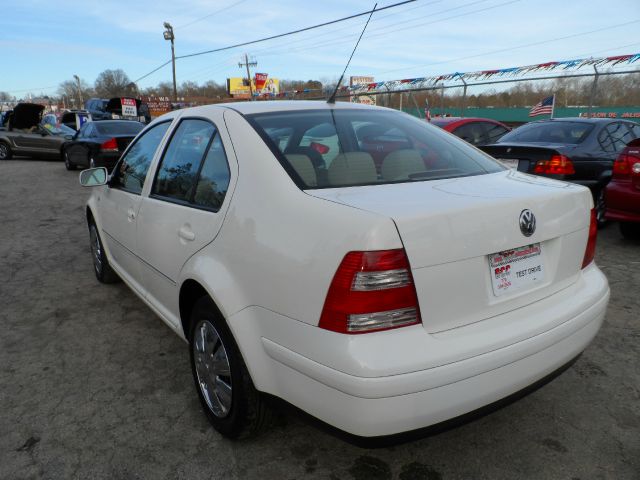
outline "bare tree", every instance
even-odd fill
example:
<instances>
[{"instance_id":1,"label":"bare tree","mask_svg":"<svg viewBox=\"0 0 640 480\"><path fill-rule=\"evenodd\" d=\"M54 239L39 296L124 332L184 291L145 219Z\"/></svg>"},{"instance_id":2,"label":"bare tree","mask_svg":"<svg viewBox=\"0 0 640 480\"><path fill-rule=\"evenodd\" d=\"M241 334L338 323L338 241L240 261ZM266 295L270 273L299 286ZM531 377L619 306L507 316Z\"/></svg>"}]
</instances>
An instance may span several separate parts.
<instances>
[{"instance_id":1,"label":"bare tree","mask_svg":"<svg viewBox=\"0 0 640 480\"><path fill-rule=\"evenodd\" d=\"M80 82L81 96L78 88L78 83L74 80L69 80L62 82L59 86L57 92L62 98L63 96L64 103L67 107L80 108L84 108L80 101L81 97L85 99L90 98L96 94L91 87L87 84L87 82L81 79Z\"/></svg>"},{"instance_id":2,"label":"bare tree","mask_svg":"<svg viewBox=\"0 0 640 480\"><path fill-rule=\"evenodd\" d=\"M107 98L123 96L135 96L137 92L135 85L123 70L119 69L114 70L108 69L99 74L94 84L95 90L97 95L103 98Z\"/></svg>"}]
</instances>

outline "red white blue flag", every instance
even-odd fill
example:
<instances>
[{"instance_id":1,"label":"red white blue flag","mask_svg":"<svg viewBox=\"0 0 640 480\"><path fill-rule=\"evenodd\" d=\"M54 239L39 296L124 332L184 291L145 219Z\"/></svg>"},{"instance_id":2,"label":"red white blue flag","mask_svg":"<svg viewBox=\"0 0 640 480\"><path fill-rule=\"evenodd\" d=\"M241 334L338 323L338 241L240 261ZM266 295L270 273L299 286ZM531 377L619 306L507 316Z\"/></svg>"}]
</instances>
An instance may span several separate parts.
<instances>
[{"instance_id":1,"label":"red white blue flag","mask_svg":"<svg viewBox=\"0 0 640 480\"><path fill-rule=\"evenodd\" d=\"M544 99L532 108L529 113L529 117L549 114L550 116L553 112L554 106L555 94Z\"/></svg>"}]
</instances>

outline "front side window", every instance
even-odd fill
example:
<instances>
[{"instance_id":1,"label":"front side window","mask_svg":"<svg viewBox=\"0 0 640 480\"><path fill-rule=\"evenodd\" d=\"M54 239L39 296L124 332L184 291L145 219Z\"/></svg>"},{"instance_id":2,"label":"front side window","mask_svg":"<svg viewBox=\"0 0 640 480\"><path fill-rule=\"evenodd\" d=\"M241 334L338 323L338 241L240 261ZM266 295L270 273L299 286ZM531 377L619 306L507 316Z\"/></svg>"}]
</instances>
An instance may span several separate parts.
<instances>
[{"instance_id":1,"label":"front side window","mask_svg":"<svg viewBox=\"0 0 640 480\"><path fill-rule=\"evenodd\" d=\"M502 171L503 167L488 156L441 130L409 115L398 112L366 109L337 109L330 109L261 113L246 116L277 157L284 168L299 187L304 189L340 187L420 181L468 176ZM273 133L288 131L286 146Z\"/></svg>"},{"instance_id":2,"label":"front side window","mask_svg":"<svg viewBox=\"0 0 640 480\"><path fill-rule=\"evenodd\" d=\"M114 170L114 174L109 185L116 188L121 188L131 193L140 194L142 190L146 176L148 170L155 153L165 134L171 122L166 121L155 125L138 137L125 155L118 163Z\"/></svg>"}]
</instances>

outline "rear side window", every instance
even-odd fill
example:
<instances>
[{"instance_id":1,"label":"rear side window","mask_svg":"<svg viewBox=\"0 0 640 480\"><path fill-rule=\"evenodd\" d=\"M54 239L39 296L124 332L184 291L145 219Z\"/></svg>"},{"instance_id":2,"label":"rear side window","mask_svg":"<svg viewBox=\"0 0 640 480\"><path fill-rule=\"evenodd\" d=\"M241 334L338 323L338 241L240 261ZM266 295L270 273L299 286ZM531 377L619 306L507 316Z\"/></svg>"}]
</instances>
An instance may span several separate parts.
<instances>
[{"instance_id":1,"label":"rear side window","mask_svg":"<svg viewBox=\"0 0 640 480\"><path fill-rule=\"evenodd\" d=\"M489 144L497 142L504 135L510 131L501 125L498 125L490 123L485 123L484 126L486 130L486 136L488 145Z\"/></svg>"},{"instance_id":2,"label":"rear side window","mask_svg":"<svg viewBox=\"0 0 640 480\"><path fill-rule=\"evenodd\" d=\"M228 188L230 178L230 174L227 160L223 145L218 132L216 132L201 169L194 196L193 203L206 208L219 209L222 204Z\"/></svg>"},{"instance_id":3,"label":"rear side window","mask_svg":"<svg viewBox=\"0 0 640 480\"><path fill-rule=\"evenodd\" d=\"M601 131L598 137L598 140L603 150L607 152L621 152L629 142L635 138L626 124L617 122L608 125Z\"/></svg>"},{"instance_id":4,"label":"rear side window","mask_svg":"<svg viewBox=\"0 0 640 480\"><path fill-rule=\"evenodd\" d=\"M137 194L141 193L148 170L155 153L171 122L162 122L154 126L142 134L129 149L125 155L119 162L115 169L111 182L111 187L121 188L129 192Z\"/></svg>"},{"instance_id":5,"label":"rear side window","mask_svg":"<svg viewBox=\"0 0 640 480\"><path fill-rule=\"evenodd\" d=\"M453 133L457 136L470 143L474 145L481 145L487 143L485 134L485 130L482 123L478 122L470 122L459 127L455 129Z\"/></svg>"},{"instance_id":6,"label":"rear side window","mask_svg":"<svg viewBox=\"0 0 640 480\"><path fill-rule=\"evenodd\" d=\"M226 154L218 130L211 122L200 119L183 119L174 132L157 171L152 193L155 197L183 204L192 205L216 211L221 207L227 191L230 179L230 174Z\"/></svg>"},{"instance_id":7,"label":"rear side window","mask_svg":"<svg viewBox=\"0 0 640 480\"><path fill-rule=\"evenodd\" d=\"M191 199L195 190L198 172L205 152L215 132L215 127L207 121L196 119L188 119L181 121L175 130L158 169L152 193L164 197L187 202Z\"/></svg>"},{"instance_id":8,"label":"rear side window","mask_svg":"<svg viewBox=\"0 0 640 480\"><path fill-rule=\"evenodd\" d=\"M509 142L553 143L566 144L577 144L585 140L593 128L593 124L585 122L555 121L549 121L545 122L537 122L526 124L504 135L498 143Z\"/></svg>"},{"instance_id":9,"label":"rear side window","mask_svg":"<svg viewBox=\"0 0 640 480\"><path fill-rule=\"evenodd\" d=\"M263 113L246 116L277 157L284 168L299 187L304 189L340 187L420 181L476 175L503 171L502 167L490 157L436 127L409 115L394 111L367 109L336 109L329 109ZM277 137L276 132L287 132Z\"/></svg>"}]
</instances>

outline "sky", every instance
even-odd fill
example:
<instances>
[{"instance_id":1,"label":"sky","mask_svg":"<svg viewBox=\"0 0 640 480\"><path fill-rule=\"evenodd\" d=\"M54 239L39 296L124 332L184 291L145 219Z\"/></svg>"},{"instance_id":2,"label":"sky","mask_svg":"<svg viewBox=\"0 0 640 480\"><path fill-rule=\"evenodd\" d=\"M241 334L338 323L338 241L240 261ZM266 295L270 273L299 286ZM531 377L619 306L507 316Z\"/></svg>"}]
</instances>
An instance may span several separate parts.
<instances>
[{"instance_id":1,"label":"sky","mask_svg":"<svg viewBox=\"0 0 640 480\"><path fill-rule=\"evenodd\" d=\"M282 33L369 10L376 1L351 0L302 1L298 0L128 0L77 1L67 0L21 0L3 3L0 20L0 90L22 99L28 95L55 94L59 84L77 75L91 86L102 70L121 68L134 82L170 58L170 42L163 40L163 22L174 25L176 56L218 48ZM593 56L600 57L640 52L640 0L618 0L612 4L594 0L419 0L374 14L346 75L372 75L377 80L409 78L456 72L503 68ZM246 52L258 62L255 70L281 79L330 81L338 78L366 21L366 16L303 33L235 49L180 60L176 62L177 83L188 80L201 84L210 79L223 84L226 78L244 74L237 64ZM165 67L138 82L140 89L171 80L171 66ZM378 7L390 5L400 0L380 0Z\"/></svg>"}]
</instances>

